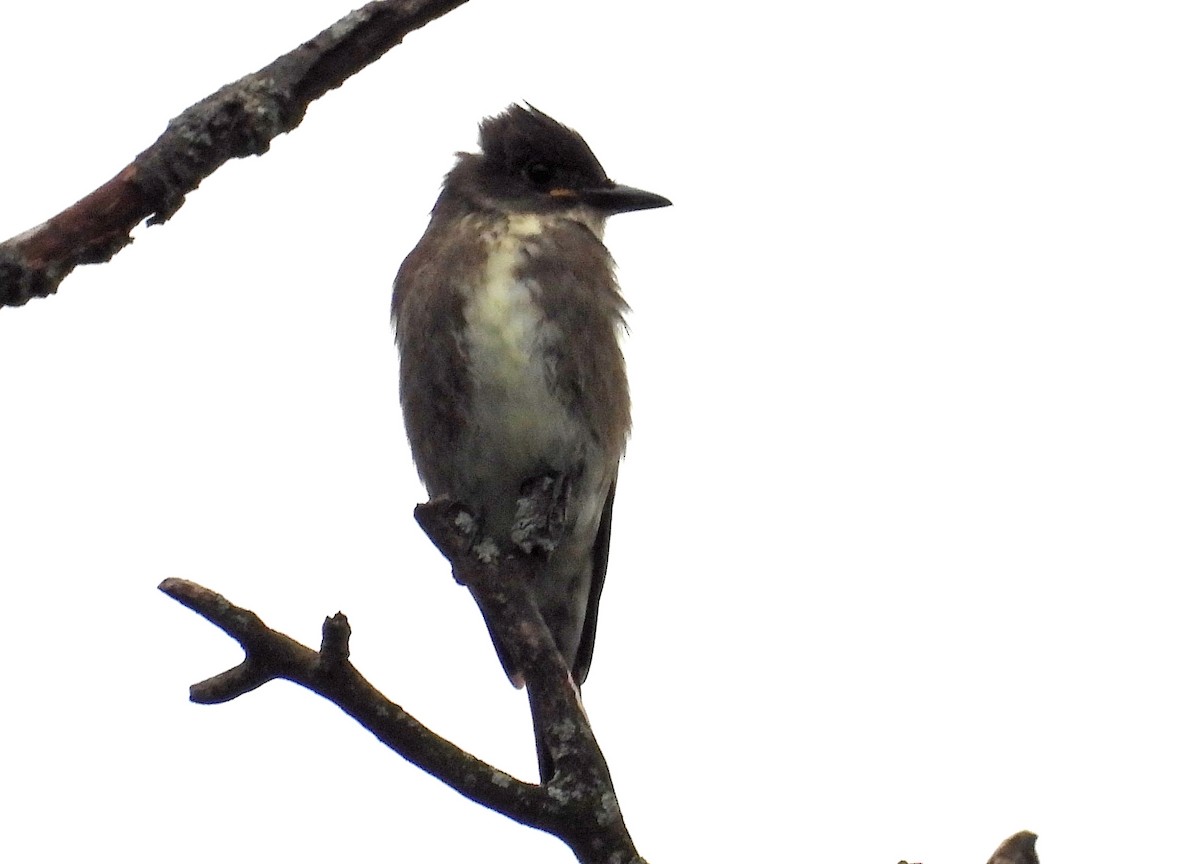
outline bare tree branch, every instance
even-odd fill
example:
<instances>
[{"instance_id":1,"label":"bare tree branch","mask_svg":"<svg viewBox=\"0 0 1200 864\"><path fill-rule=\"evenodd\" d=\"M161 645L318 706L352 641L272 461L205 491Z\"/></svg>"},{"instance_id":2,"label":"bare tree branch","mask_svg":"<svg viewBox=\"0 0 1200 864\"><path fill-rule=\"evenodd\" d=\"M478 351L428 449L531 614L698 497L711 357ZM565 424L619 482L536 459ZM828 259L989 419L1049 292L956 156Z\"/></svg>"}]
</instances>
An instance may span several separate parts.
<instances>
[{"instance_id":1,"label":"bare tree branch","mask_svg":"<svg viewBox=\"0 0 1200 864\"><path fill-rule=\"evenodd\" d=\"M182 206L186 195L229 159L266 153L272 139L299 126L310 103L383 55L409 33L463 4L467 0L377 0L364 6L264 68L218 90L171 121L161 137L109 181L46 222L0 244L0 306L20 306L35 297L49 296L77 265L106 262L131 241L130 231L145 218L151 226L165 222Z\"/></svg>"},{"instance_id":2,"label":"bare tree branch","mask_svg":"<svg viewBox=\"0 0 1200 864\"><path fill-rule=\"evenodd\" d=\"M399 706L386 699L348 662L349 623L341 612L325 620L320 653L312 650L291 638L267 627L255 613L234 605L208 588L182 579L167 579L159 585L160 590L223 630L243 647L247 657L240 665L191 687L190 700L204 705L229 701L274 679L291 680L339 706L394 751L470 799L522 823L542 827L545 792L537 786L523 782L479 760L427 729Z\"/></svg>"},{"instance_id":3,"label":"bare tree branch","mask_svg":"<svg viewBox=\"0 0 1200 864\"><path fill-rule=\"evenodd\" d=\"M473 544L473 517L462 507L444 501L418 506L417 519L441 551L450 559L456 578L469 585L490 627L525 674L534 714L543 723L556 771L546 786L526 783L476 758L431 731L373 687L349 661L349 622L341 613L326 619L320 651L314 651L265 625L256 614L195 583L177 579L164 580L159 589L222 629L243 647L247 658L234 668L192 686L191 701L206 703L226 702L277 678L290 680L333 702L397 753L468 798L521 823L560 837L585 864L644 864L624 824L607 767L575 691L565 663L528 592L526 563L518 558L482 560Z\"/></svg>"}]
</instances>

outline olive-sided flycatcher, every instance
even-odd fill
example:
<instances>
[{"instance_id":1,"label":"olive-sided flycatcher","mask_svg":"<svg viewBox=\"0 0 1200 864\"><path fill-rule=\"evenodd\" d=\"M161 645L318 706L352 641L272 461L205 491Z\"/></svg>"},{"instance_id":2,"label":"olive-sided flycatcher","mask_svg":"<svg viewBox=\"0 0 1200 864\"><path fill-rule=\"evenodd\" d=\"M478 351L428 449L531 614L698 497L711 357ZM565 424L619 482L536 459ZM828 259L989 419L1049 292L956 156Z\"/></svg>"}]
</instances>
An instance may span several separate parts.
<instances>
[{"instance_id":1,"label":"olive-sided flycatcher","mask_svg":"<svg viewBox=\"0 0 1200 864\"><path fill-rule=\"evenodd\" d=\"M400 355L400 397L416 467L431 497L447 496L472 508L503 555L532 551L537 563L533 596L578 686L586 678L592 658L599 598L606 570L617 467L630 429L630 405L624 361L617 339L625 308L602 236L607 216L670 205L665 197L612 182L581 135L532 107L513 106L480 124L480 153L460 153L435 204L426 233L401 266L394 285L393 312ZM545 489L549 504L524 525L518 502L537 488ZM502 664L518 687L522 678L497 643Z\"/></svg>"}]
</instances>

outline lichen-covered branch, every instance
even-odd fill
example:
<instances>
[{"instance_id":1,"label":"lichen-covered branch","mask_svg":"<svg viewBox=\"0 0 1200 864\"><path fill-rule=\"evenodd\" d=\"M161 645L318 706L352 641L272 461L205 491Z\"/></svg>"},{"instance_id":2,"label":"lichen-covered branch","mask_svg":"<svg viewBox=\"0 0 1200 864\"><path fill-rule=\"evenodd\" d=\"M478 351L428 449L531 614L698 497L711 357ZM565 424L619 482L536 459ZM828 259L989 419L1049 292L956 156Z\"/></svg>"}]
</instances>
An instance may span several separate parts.
<instances>
[{"instance_id":1,"label":"lichen-covered branch","mask_svg":"<svg viewBox=\"0 0 1200 864\"><path fill-rule=\"evenodd\" d=\"M434 544L450 561L456 579L469 587L488 624L489 632L504 643L506 654L523 673L538 733L546 739L556 773L550 785L566 783L574 787L571 795L602 796L613 788L610 774L586 717L568 668L526 587L533 579L525 570L529 559L516 555L483 562L473 544L476 538L474 516L458 503L440 500L417 506L414 516Z\"/></svg>"},{"instance_id":2,"label":"lichen-covered branch","mask_svg":"<svg viewBox=\"0 0 1200 864\"><path fill-rule=\"evenodd\" d=\"M161 137L110 180L51 219L0 244L0 306L20 306L35 297L49 296L77 265L106 262L131 241L130 232L142 219L153 225L165 222L182 206L185 196L229 159L265 153L274 138L299 126L309 104L382 56L408 34L467 1L463 0L377 0L355 11L264 68L218 90L171 121Z\"/></svg>"},{"instance_id":3,"label":"lichen-covered branch","mask_svg":"<svg viewBox=\"0 0 1200 864\"><path fill-rule=\"evenodd\" d=\"M606 763L579 702L564 661L527 590L527 564L519 558L482 560L472 545L472 516L461 507L447 502L436 502L418 507L417 520L451 562L456 578L469 586L491 629L523 671L534 713L546 734L556 772L545 785L528 784L482 761L435 734L373 687L349 661L349 623L341 612L325 620L320 651L315 651L266 626L254 612L235 606L216 592L186 580L168 579L159 588L224 631L240 644L247 655L241 664L191 687L191 699L205 704L232 700L274 679L290 680L338 705L392 750L470 799L519 822L557 836L586 864L645 864L626 831Z\"/></svg>"}]
</instances>

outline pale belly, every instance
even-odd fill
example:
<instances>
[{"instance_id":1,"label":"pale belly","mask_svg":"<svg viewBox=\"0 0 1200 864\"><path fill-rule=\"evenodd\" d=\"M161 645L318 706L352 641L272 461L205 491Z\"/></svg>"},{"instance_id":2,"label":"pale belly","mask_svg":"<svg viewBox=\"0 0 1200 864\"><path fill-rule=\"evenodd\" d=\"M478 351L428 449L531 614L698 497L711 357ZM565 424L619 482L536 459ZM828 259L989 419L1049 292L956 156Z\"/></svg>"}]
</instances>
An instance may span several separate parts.
<instances>
[{"instance_id":1,"label":"pale belly","mask_svg":"<svg viewBox=\"0 0 1200 864\"><path fill-rule=\"evenodd\" d=\"M486 506L485 521L489 533L504 532L510 525L521 483L532 477L554 472L573 478L569 522L595 529L606 492L606 481L597 471L604 462L589 431L569 409L557 384L552 358L561 348L562 332L554 322L547 320L537 300L537 284L513 276L526 234L512 231L497 239L489 259L483 284L471 291L464 307L464 340L473 386L468 428L462 438L459 459L466 470L460 477L463 487L455 493L471 503Z\"/></svg>"}]
</instances>

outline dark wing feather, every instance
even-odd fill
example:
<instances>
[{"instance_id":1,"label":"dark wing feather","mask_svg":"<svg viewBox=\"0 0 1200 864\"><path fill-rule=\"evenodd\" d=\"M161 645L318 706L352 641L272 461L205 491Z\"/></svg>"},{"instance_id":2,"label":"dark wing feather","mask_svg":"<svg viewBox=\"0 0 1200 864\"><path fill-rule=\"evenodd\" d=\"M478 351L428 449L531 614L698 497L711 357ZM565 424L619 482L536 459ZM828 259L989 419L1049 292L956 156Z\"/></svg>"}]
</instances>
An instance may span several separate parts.
<instances>
[{"instance_id":1,"label":"dark wing feather","mask_svg":"<svg viewBox=\"0 0 1200 864\"><path fill-rule=\"evenodd\" d=\"M600 598L604 583L608 564L611 533L612 514L616 485L616 475L609 489L592 552L592 569L586 613L579 646L572 671L573 678L577 686L582 685L588 674L593 656Z\"/></svg>"}]
</instances>

